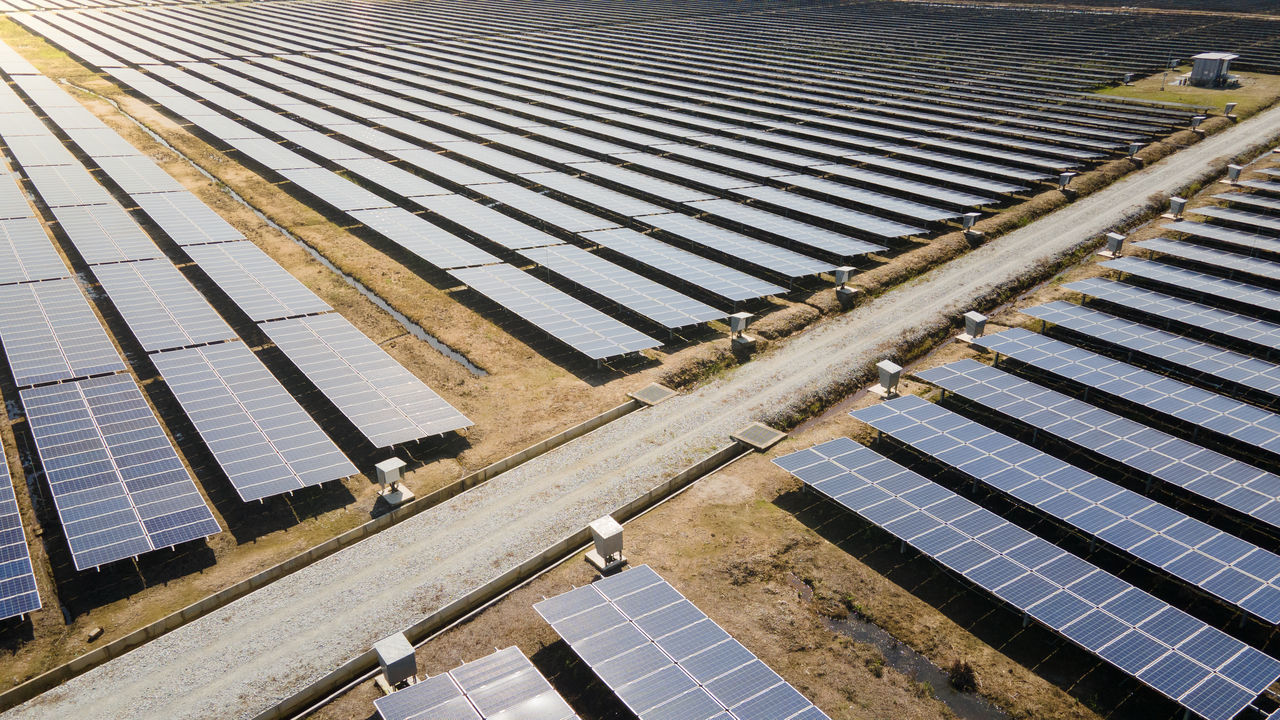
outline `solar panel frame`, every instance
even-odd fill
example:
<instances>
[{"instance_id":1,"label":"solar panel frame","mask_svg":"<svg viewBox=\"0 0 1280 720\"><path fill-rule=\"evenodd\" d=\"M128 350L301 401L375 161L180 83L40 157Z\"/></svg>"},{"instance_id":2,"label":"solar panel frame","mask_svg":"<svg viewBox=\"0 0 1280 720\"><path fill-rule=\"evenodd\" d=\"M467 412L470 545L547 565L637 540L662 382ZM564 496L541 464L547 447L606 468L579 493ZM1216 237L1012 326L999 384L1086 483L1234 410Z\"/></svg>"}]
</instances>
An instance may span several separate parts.
<instances>
[{"instance_id":1,"label":"solar panel frame","mask_svg":"<svg viewBox=\"0 0 1280 720\"><path fill-rule=\"evenodd\" d=\"M77 571L140 555L148 551L210 536L222 531L131 375L116 375L26 389L19 394Z\"/></svg>"},{"instance_id":2,"label":"solar panel frame","mask_svg":"<svg viewBox=\"0 0 1280 720\"><path fill-rule=\"evenodd\" d=\"M236 334L174 265L166 259L94 266L94 275L145 351L151 352L235 339Z\"/></svg>"},{"instance_id":3,"label":"solar panel frame","mask_svg":"<svg viewBox=\"0 0 1280 720\"><path fill-rule=\"evenodd\" d=\"M250 502L355 475L359 471L243 342L236 342L162 352L151 356L151 360L243 501Z\"/></svg>"},{"instance_id":4,"label":"solar panel frame","mask_svg":"<svg viewBox=\"0 0 1280 720\"><path fill-rule=\"evenodd\" d=\"M124 371L127 367L74 279L62 279L35 283L0 286L0 337L16 387L22 388L40 384Z\"/></svg>"},{"instance_id":5,"label":"solar panel frame","mask_svg":"<svg viewBox=\"0 0 1280 720\"><path fill-rule=\"evenodd\" d=\"M331 313L262 323L258 325L280 349L356 427L375 446L381 448L443 434L471 426L472 422L340 315Z\"/></svg>"}]
</instances>

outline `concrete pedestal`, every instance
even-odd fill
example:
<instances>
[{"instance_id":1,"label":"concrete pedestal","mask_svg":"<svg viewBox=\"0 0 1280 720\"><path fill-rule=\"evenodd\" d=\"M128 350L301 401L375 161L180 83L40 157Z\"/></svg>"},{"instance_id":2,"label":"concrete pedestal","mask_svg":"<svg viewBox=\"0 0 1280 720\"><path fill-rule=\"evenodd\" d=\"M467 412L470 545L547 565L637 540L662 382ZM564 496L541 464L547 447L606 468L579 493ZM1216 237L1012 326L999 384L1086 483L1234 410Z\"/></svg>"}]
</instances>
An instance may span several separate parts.
<instances>
[{"instance_id":1,"label":"concrete pedestal","mask_svg":"<svg viewBox=\"0 0 1280 720\"><path fill-rule=\"evenodd\" d=\"M403 485L399 485L395 489L385 488L378 492L379 498L392 507L397 507L413 500L415 496L413 492Z\"/></svg>"},{"instance_id":2,"label":"concrete pedestal","mask_svg":"<svg viewBox=\"0 0 1280 720\"><path fill-rule=\"evenodd\" d=\"M603 575L609 574L617 570L626 565L628 561L626 557L620 553L611 561L606 560L597 550L591 549L585 554L585 559Z\"/></svg>"}]
</instances>

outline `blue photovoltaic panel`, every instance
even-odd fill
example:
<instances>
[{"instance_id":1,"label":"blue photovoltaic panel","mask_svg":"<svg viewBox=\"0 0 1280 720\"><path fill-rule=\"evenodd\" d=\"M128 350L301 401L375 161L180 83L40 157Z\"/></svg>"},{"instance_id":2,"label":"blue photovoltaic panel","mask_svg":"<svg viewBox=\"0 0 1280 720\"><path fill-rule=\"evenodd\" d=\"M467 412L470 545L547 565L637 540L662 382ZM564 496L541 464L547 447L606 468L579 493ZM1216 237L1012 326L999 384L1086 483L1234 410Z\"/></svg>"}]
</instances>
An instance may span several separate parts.
<instances>
[{"instance_id":1,"label":"blue photovoltaic panel","mask_svg":"<svg viewBox=\"0 0 1280 720\"><path fill-rule=\"evenodd\" d=\"M1179 221L1163 227L1163 229L1244 249L1261 251L1271 253L1280 253L1280 238L1206 223L1187 221Z\"/></svg>"},{"instance_id":2,"label":"blue photovoltaic panel","mask_svg":"<svg viewBox=\"0 0 1280 720\"><path fill-rule=\"evenodd\" d=\"M0 220L6 220L20 218L35 218L35 212L28 202L18 182L17 176L0 166Z\"/></svg>"},{"instance_id":3,"label":"blue photovoltaic panel","mask_svg":"<svg viewBox=\"0 0 1280 720\"><path fill-rule=\"evenodd\" d=\"M457 195L442 195L418 198L414 201L430 211L488 240L508 249L516 250L534 247L563 244L561 240L468 198Z\"/></svg>"},{"instance_id":4,"label":"blue photovoltaic panel","mask_svg":"<svg viewBox=\"0 0 1280 720\"><path fill-rule=\"evenodd\" d=\"M260 327L281 350L376 447L386 447L446 433L473 425L469 420L339 314L329 314L260 323Z\"/></svg>"},{"instance_id":5,"label":"blue photovoltaic panel","mask_svg":"<svg viewBox=\"0 0 1280 720\"><path fill-rule=\"evenodd\" d=\"M1195 587L1272 625L1280 620L1280 557L1270 552L1046 454L913 395L869 411L857 411L853 415L918 451L954 468L1031 507Z\"/></svg>"},{"instance_id":6,"label":"blue photovoltaic panel","mask_svg":"<svg viewBox=\"0 0 1280 720\"><path fill-rule=\"evenodd\" d=\"M41 605L22 522L21 516L3 447L0 447L0 620L21 615L40 609Z\"/></svg>"},{"instance_id":7,"label":"blue photovoltaic panel","mask_svg":"<svg viewBox=\"0 0 1280 720\"><path fill-rule=\"evenodd\" d=\"M1274 281L1280 279L1280 263L1196 244L1159 238L1134 243L1134 247L1151 252L1206 265L1226 273L1250 275Z\"/></svg>"},{"instance_id":8,"label":"blue photovoltaic panel","mask_svg":"<svg viewBox=\"0 0 1280 720\"><path fill-rule=\"evenodd\" d=\"M1273 232L1280 231L1280 218L1273 215L1244 211L1232 208L1209 206L1201 206L1190 211L1204 216L1245 225Z\"/></svg>"},{"instance_id":9,"label":"blue photovoltaic panel","mask_svg":"<svg viewBox=\"0 0 1280 720\"><path fill-rule=\"evenodd\" d=\"M95 266L93 272L130 329L146 351L151 352L231 339L236 335L201 295L172 263L163 259Z\"/></svg>"},{"instance_id":10,"label":"blue photovoltaic panel","mask_svg":"<svg viewBox=\"0 0 1280 720\"><path fill-rule=\"evenodd\" d=\"M128 213L117 204L57 207L52 209L59 225L77 251L89 265L159 258L164 257L159 248L142 230Z\"/></svg>"},{"instance_id":11,"label":"blue photovoltaic panel","mask_svg":"<svg viewBox=\"0 0 1280 720\"><path fill-rule=\"evenodd\" d=\"M810 487L905 542L932 559L1176 702L1209 720L1230 720L1280 675L1279 662L1133 586L847 438L841 438L776 459L775 463ZM861 410L855 416L870 423L891 417L939 419L938 407L912 396L908 415L898 415L899 400ZM1234 670L1247 665L1258 670L1245 678Z\"/></svg>"},{"instance_id":12,"label":"blue photovoltaic panel","mask_svg":"<svg viewBox=\"0 0 1280 720\"><path fill-rule=\"evenodd\" d=\"M127 370L124 363L75 280L64 279L27 284L0 286L0 338L17 387L21 388L42 383L79 378Z\"/></svg>"},{"instance_id":13,"label":"blue photovoltaic panel","mask_svg":"<svg viewBox=\"0 0 1280 720\"><path fill-rule=\"evenodd\" d=\"M191 193L184 190L180 192L141 194L132 198L147 216L179 245L188 245L242 240L246 237Z\"/></svg>"},{"instance_id":14,"label":"blue photovoltaic panel","mask_svg":"<svg viewBox=\"0 0 1280 720\"><path fill-rule=\"evenodd\" d=\"M1280 311L1280 291L1171 265L1134 257L1123 257L1101 263L1101 266L1167 287L1193 293L1202 298L1241 304L1268 311Z\"/></svg>"},{"instance_id":15,"label":"blue photovoltaic panel","mask_svg":"<svg viewBox=\"0 0 1280 720\"><path fill-rule=\"evenodd\" d=\"M291 395L242 342L231 342L154 354L150 357L217 461L244 501L257 500L357 474L357 470Z\"/></svg>"},{"instance_id":16,"label":"blue photovoltaic panel","mask_svg":"<svg viewBox=\"0 0 1280 720\"><path fill-rule=\"evenodd\" d=\"M1231 339L1260 346L1269 350L1280 349L1280 325L1208 305L1176 297L1145 288L1099 278L1089 278L1064 285L1066 289L1170 323L1227 337Z\"/></svg>"},{"instance_id":17,"label":"blue photovoltaic panel","mask_svg":"<svg viewBox=\"0 0 1280 720\"><path fill-rule=\"evenodd\" d=\"M352 218L435 267L442 269L451 269L491 264L499 262L498 258L403 208L388 208L354 211L348 213Z\"/></svg>"},{"instance_id":18,"label":"blue photovoltaic panel","mask_svg":"<svg viewBox=\"0 0 1280 720\"><path fill-rule=\"evenodd\" d=\"M71 273L61 259L39 221L32 217L21 217L0 220L0 284L17 283L70 277Z\"/></svg>"},{"instance_id":19,"label":"blue photovoltaic panel","mask_svg":"<svg viewBox=\"0 0 1280 720\"><path fill-rule=\"evenodd\" d=\"M535 604L534 608L640 720L668 719L699 720L738 718L742 720L821 720L827 717L794 688L765 665L649 567L643 565Z\"/></svg>"},{"instance_id":20,"label":"blue photovoltaic panel","mask_svg":"<svg viewBox=\"0 0 1280 720\"><path fill-rule=\"evenodd\" d=\"M254 322L309 314L326 312L333 309L251 241L232 242L186 246L185 251L196 263L231 299Z\"/></svg>"},{"instance_id":21,"label":"blue photovoltaic panel","mask_svg":"<svg viewBox=\"0 0 1280 720\"><path fill-rule=\"evenodd\" d=\"M918 373L919 377L984 407L1107 458L1110 461L1158 479L1271 526L1280 528L1280 477L1069 396L969 359Z\"/></svg>"},{"instance_id":22,"label":"blue photovoltaic panel","mask_svg":"<svg viewBox=\"0 0 1280 720\"><path fill-rule=\"evenodd\" d=\"M1083 385L1090 392L1098 392L1132 402L1149 412L1224 436L1274 454L1280 454L1280 416L1267 410L1139 368L1021 328L1017 328L974 339L977 346L1014 359L1035 369Z\"/></svg>"},{"instance_id":23,"label":"blue photovoltaic panel","mask_svg":"<svg viewBox=\"0 0 1280 720\"><path fill-rule=\"evenodd\" d=\"M1025 314L1062 327L1089 338L1158 360L1187 375L1208 377L1212 383L1230 382L1272 396L1280 396L1280 366L1250 356L1225 349L1068 302L1058 301L1024 309Z\"/></svg>"},{"instance_id":24,"label":"blue photovoltaic panel","mask_svg":"<svg viewBox=\"0 0 1280 720\"><path fill-rule=\"evenodd\" d=\"M885 250L883 246L849 237L841 234L730 200L719 200L686 203L690 208L717 218L724 222L761 231L770 236L810 248L818 249L839 257L856 257Z\"/></svg>"},{"instance_id":25,"label":"blue photovoltaic panel","mask_svg":"<svg viewBox=\"0 0 1280 720\"><path fill-rule=\"evenodd\" d=\"M593 359L603 359L641 350L661 346L660 342L621 323L511 265L501 264L474 268L454 270L449 273L459 281L578 351Z\"/></svg>"},{"instance_id":26,"label":"blue photovoltaic panel","mask_svg":"<svg viewBox=\"0 0 1280 720\"><path fill-rule=\"evenodd\" d=\"M678 213L643 216L642 222L682 238L691 243L705 247L789 278L804 277L834 270L836 266L832 263L814 258Z\"/></svg>"},{"instance_id":27,"label":"blue photovoltaic panel","mask_svg":"<svg viewBox=\"0 0 1280 720\"><path fill-rule=\"evenodd\" d=\"M578 247L565 244L554 246L521 250L519 254L569 280L670 329L676 329L726 317L727 313L688 297Z\"/></svg>"},{"instance_id":28,"label":"blue photovoltaic panel","mask_svg":"<svg viewBox=\"0 0 1280 720\"><path fill-rule=\"evenodd\" d=\"M83 570L215 534L221 530L131 375L112 376L21 390L20 396L77 570Z\"/></svg>"},{"instance_id":29,"label":"blue photovoltaic panel","mask_svg":"<svg viewBox=\"0 0 1280 720\"><path fill-rule=\"evenodd\" d=\"M573 711L517 647L509 647L482 658L465 664L374 701L381 720L578 720Z\"/></svg>"},{"instance_id":30,"label":"blue photovoltaic panel","mask_svg":"<svg viewBox=\"0 0 1280 720\"><path fill-rule=\"evenodd\" d=\"M735 302L785 294L786 289L657 240L627 228L582 233L583 238L636 261L680 279L706 291Z\"/></svg>"}]
</instances>

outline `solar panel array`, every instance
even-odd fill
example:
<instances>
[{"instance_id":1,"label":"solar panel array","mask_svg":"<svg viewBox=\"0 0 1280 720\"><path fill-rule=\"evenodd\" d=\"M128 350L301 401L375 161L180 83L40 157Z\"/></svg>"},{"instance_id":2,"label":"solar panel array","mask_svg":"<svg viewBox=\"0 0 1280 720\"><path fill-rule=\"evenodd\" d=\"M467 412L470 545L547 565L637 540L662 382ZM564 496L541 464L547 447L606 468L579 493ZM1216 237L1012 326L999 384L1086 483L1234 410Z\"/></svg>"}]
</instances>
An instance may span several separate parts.
<instances>
[{"instance_id":1,"label":"solar panel array","mask_svg":"<svg viewBox=\"0 0 1280 720\"><path fill-rule=\"evenodd\" d=\"M442 434L472 426L471 422L340 315L325 314L260 323L260 327L285 354L356 427L375 446L384 447Z\"/></svg>"},{"instance_id":2,"label":"solar panel array","mask_svg":"<svg viewBox=\"0 0 1280 720\"><path fill-rule=\"evenodd\" d=\"M133 379L125 374L20 390L19 394L77 571L87 569L215 534L221 529Z\"/></svg>"},{"instance_id":3,"label":"solar panel array","mask_svg":"<svg viewBox=\"0 0 1280 720\"><path fill-rule=\"evenodd\" d=\"M857 412L853 415L914 449L972 477L1030 507L1198 589L1273 625L1280 619L1280 556L1119 486L915 396L887 405Z\"/></svg>"},{"instance_id":4,"label":"solar panel array","mask_svg":"<svg viewBox=\"0 0 1280 720\"><path fill-rule=\"evenodd\" d=\"M578 300L510 265L501 264L472 268L451 270L450 274L461 282L524 319L542 328L558 340L593 359L601 359L661 346L660 342L595 310Z\"/></svg>"},{"instance_id":5,"label":"solar panel array","mask_svg":"<svg viewBox=\"0 0 1280 720\"><path fill-rule=\"evenodd\" d=\"M1263 310L1280 310L1280 291L1254 285L1239 281L1199 272L1185 268L1133 257L1122 257L1117 259L1101 263L1103 267L1172 289L1177 289L1220 304L1235 304Z\"/></svg>"},{"instance_id":6,"label":"solar panel array","mask_svg":"<svg viewBox=\"0 0 1280 720\"><path fill-rule=\"evenodd\" d=\"M26 542L20 510L3 448L0 445L0 620L18 616L40 609L41 604L32 563Z\"/></svg>"},{"instance_id":7,"label":"solar panel array","mask_svg":"<svg viewBox=\"0 0 1280 720\"><path fill-rule=\"evenodd\" d=\"M819 720L828 717L645 564L538 603L533 607L640 720L677 717L683 720Z\"/></svg>"},{"instance_id":8,"label":"solar panel array","mask_svg":"<svg viewBox=\"0 0 1280 720\"><path fill-rule=\"evenodd\" d=\"M160 258L164 257L158 246L146 235L128 213L117 204L60 207L51 209L58 225L87 264L92 265Z\"/></svg>"},{"instance_id":9,"label":"solar panel array","mask_svg":"<svg viewBox=\"0 0 1280 720\"><path fill-rule=\"evenodd\" d=\"M235 333L174 265L167 260L146 260L135 262L98 266L94 268L95 276L145 350L152 352L228 340L235 337Z\"/></svg>"},{"instance_id":10,"label":"solar panel array","mask_svg":"<svg viewBox=\"0 0 1280 720\"><path fill-rule=\"evenodd\" d=\"M1260 524L1280 528L1280 476L1071 397L972 360L965 360L917 373L919 377L988 410L1062 440L1137 474L1140 478L1155 478Z\"/></svg>"},{"instance_id":11,"label":"solar panel array","mask_svg":"<svg viewBox=\"0 0 1280 720\"><path fill-rule=\"evenodd\" d=\"M1016 328L974 339L978 346L1013 359L1038 371L1084 386L1087 390L1130 402L1143 410L1195 428L1205 430L1272 454L1280 454L1280 416L1254 405L1227 397L1030 331Z\"/></svg>"},{"instance_id":12,"label":"solar panel array","mask_svg":"<svg viewBox=\"0 0 1280 720\"><path fill-rule=\"evenodd\" d=\"M187 246L186 252L205 273L225 292L240 309L254 321L260 321L327 312L333 309L295 278L252 242L246 241Z\"/></svg>"},{"instance_id":13,"label":"solar panel array","mask_svg":"<svg viewBox=\"0 0 1280 720\"><path fill-rule=\"evenodd\" d=\"M0 219L0 285L70 277L70 272L54 248L39 221L32 216ZM0 183L6 182L8 178L0 177Z\"/></svg>"},{"instance_id":14,"label":"solar panel array","mask_svg":"<svg viewBox=\"0 0 1280 720\"><path fill-rule=\"evenodd\" d=\"M1079 646L1207 720L1229 720L1253 702L1280 674L1279 662L1141 590L847 438L840 438L779 458L774 462L810 487ZM917 398L903 398L860 411L860 419L899 417L904 422L941 422L947 411Z\"/></svg>"},{"instance_id":15,"label":"solar panel array","mask_svg":"<svg viewBox=\"0 0 1280 720\"><path fill-rule=\"evenodd\" d=\"M241 341L158 353L150 357L243 501L249 502L357 474L357 470L297 402Z\"/></svg>"},{"instance_id":16,"label":"solar panel array","mask_svg":"<svg viewBox=\"0 0 1280 720\"><path fill-rule=\"evenodd\" d=\"M76 282L72 278L27 284L0 286L0 337L16 386L22 388L45 383L124 371L126 366Z\"/></svg>"},{"instance_id":17,"label":"solar panel array","mask_svg":"<svg viewBox=\"0 0 1280 720\"><path fill-rule=\"evenodd\" d=\"M373 701L381 720L499 720L519 718L523 720L578 720L577 716L517 647L508 647L483 658L464 664L445 673L422 680L404 689Z\"/></svg>"}]
</instances>

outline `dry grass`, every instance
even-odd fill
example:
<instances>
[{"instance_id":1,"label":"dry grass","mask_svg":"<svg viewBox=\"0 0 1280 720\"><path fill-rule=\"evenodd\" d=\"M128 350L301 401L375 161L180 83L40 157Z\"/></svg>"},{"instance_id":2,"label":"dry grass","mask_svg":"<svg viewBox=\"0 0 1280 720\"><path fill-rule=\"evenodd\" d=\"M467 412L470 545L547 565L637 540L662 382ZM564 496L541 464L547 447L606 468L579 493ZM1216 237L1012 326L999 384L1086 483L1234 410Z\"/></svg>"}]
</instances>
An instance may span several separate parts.
<instances>
[{"instance_id":1,"label":"dry grass","mask_svg":"<svg viewBox=\"0 0 1280 720\"><path fill-rule=\"evenodd\" d=\"M1101 90L1098 94L1131 98L1141 100L1210 108L1221 113L1227 103L1238 103L1235 112L1242 120L1274 104L1280 93L1280 76L1268 74L1243 72L1232 74L1240 76L1240 87L1227 89L1213 89L1190 86L1176 86L1171 83L1183 74L1191 71L1190 65L1184 65L1165 73L1157 73L1138 80L1127 86L1118 86Z\"/></svg>"}]
</instances>

